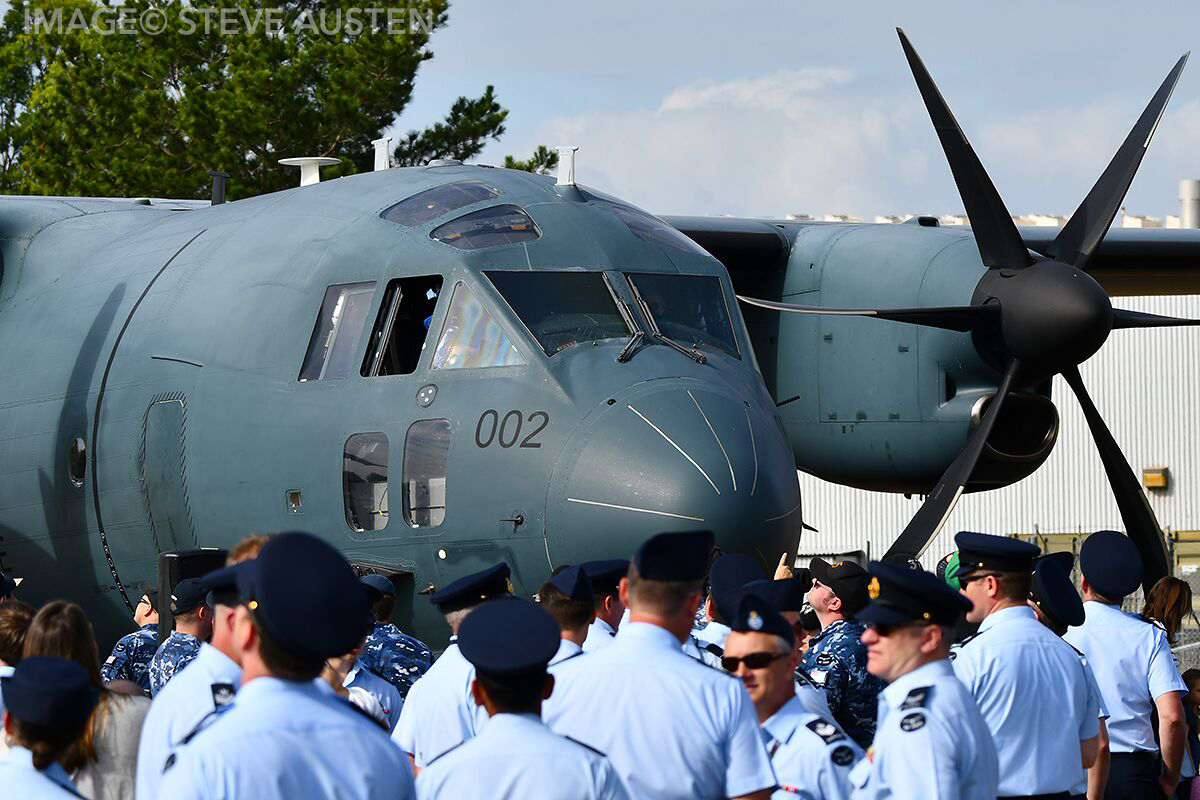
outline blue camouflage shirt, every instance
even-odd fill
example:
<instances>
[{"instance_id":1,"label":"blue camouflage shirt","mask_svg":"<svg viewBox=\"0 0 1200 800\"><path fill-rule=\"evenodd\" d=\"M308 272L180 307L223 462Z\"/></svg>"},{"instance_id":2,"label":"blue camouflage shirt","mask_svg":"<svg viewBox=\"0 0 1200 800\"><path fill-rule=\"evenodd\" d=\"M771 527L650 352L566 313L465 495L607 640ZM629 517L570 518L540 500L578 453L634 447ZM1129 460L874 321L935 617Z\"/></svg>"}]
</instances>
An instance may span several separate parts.
<instances>
[{"instance_id":1,"label":"blue camouflage shirt","mask_svg":"<svg viewBox=\"0 0 1200 800\"><path fill-rule=\"evenodd\" d=\"M851 737L864 749L870 746L874 735L878 695L886 686L884 681L868 672L866 646L860 641L865 625L859 621L837 620L813 637L801 665L815 684L824 688L830 709L835 719Z\"/></svg>"},{"instance_id":2,"label":"blue camouflage shirt","mask_svg":"<svg viewBox=\"0 0 1200 800\"><path fill-rule=\"evenodd\" d=\"M400 631L393 623L377 623L365 642L358 659L359 663L383 678L396 687L402 699L406 697L413 683L429 669L433 661L430 649L421 641Z\"/></svg>"},{"instance_id":3,"label":"blue camouflage shirt","mask_svg":"<svg viewBox=\"0 0 1200 800\"><path fill-rule=\"evenodd\" d=\"M157 635L157 625L145 625L136 631L126 635L117 641L109 657L100 668L101 679L105 684L118 680L126 680L136 683L146 694L150 693L150 685L149 666L158 646Z\"/></svg>"},{"instance_id":4,"label":"blue camouflage shirt","mask_svg":"<svg viewBox=\"0 0 1200 800\"><path fill-rule=\"evenodd\" d=\"M200 640L189 634L173 631L168 638L158 649L151 660L149 668L149 676L151 696L155 697L172 677L191 662L200 652Z\"/></svg>"}]
</instances>

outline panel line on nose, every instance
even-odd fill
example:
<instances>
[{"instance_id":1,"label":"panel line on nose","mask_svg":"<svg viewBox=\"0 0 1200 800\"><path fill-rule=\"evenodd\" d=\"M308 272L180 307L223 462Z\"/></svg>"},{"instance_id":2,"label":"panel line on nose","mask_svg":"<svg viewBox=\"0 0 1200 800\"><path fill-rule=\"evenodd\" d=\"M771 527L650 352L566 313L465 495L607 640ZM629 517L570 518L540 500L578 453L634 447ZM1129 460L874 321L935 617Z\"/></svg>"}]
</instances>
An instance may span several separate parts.
<instances>
[{"instance_id":1,"label":"panel line on nose","mask_svg":"<svg viewBox=\"0 0 1200 800\"><path fill-rule=\"evenodd\" d=\"M766 519L765 522L771 522L786 518L797 511L800 507L802 503L799 502L788 511L780 515Z\"/></svg>"},{"instance_id":2,"label":"panel line on nose","mask_svg":"<svg viewBox=\"0 0 1200 800\"><path fill-rule=\"evenodd\" d=\"M719 496L721 493L713 481L699 464L685 451L668 436L663 431L640 412L631 405L626 405L630 410L640 418L681 454L690 463L695 467Z\"/></svg>"},{"instance_id":3,"label":"panel line on nose","mask_svg":"<svg viewBox=\"0 0 1200 800\"><path fill-rule=\"evenodd\" d=\"M697 400L688 388L687 393L697 408L717 443L726 461L730 473L733 491L736 492L737 488L736 478L732 464L724 447L714 428Z\"/></svg>"},{"instance_id":4,"label":"panel line on nose","mask_svg":"<svg viewBox=\"0 0 1200 800\"><path fill-rule=\"evenodd\" d=\"M566 501L582 504L635 512L645 513L690 521L703 522L703 518L643 508L627 506L610 503L568 497Z\"/></svg>"}]
</instances>

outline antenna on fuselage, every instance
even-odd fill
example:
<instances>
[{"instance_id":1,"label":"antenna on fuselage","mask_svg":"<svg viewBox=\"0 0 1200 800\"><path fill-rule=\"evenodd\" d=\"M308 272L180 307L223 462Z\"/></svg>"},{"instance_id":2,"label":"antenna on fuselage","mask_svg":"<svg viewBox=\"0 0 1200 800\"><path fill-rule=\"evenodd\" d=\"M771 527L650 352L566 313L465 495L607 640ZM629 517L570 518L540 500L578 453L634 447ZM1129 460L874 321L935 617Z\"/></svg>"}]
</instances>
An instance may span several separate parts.
<instances>
[{"instance_id":1,"label":"antenna on fuselage","mask_svg":"<svg viewBox=\"0 0 1200 800\"><path fill-rule=\"evenodd\" d=\"M226 187L226 182L230 175L229 173L220 171L212 170L207 173L213 180L212 186L211 203L212 206L225 203Z\"/></svg>"},{"instance_id":2,"label":"antenna on fuselage","mask_svg":"<svg viewBox=\"0 0 1200 800\"><path fill-rule=\"evenodd\" d=\"M384 137L372 141L374 152L374 171L390 169L392 167L390 146L392 141L392 137Z\"/></svg>"},{"instance_id":3,"label":"antenna on fuselage","mask_svg":"<svg viewBox=\"0 0 1200 800\"><path fill-rule=\"evenodd\" d=\"M278 163L287 166L296 166L300 168L300 187L320 183L320 167L332 165L339 163L341 159L330 157L295 157L280 159Z\"/></svg>"},{"instance_id":4,"label":"antenna on fuselage","mask_svg":"<svg viewBox=\"0 0 1200 800\"><path fill-rule=\"evenodd\" d=\"M556 185L559 186L575 186L575 154L578 150L578 146L560 146L556 148L559 155L558 171Z\"/></svg>"}]
</instances>

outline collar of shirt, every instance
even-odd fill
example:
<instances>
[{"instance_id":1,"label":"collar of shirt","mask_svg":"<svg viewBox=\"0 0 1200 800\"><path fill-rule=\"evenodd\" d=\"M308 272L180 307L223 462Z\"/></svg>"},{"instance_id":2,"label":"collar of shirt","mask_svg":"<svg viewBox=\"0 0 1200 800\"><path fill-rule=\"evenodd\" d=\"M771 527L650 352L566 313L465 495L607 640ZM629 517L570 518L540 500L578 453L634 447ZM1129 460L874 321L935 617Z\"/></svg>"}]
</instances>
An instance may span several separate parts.
<instances>
[{"instance_id":1,"label":"collar of shirt","mask_svg":"<svg viewBox=\"0 0 1200 800\"><path fill-rule=\"evenodd\" d=\"M621 626L617 635L618 641L638 641L645 642L655 647L665 650L680 650L681 644L674 634L667 630L651 623L641 622L631 622Z\"/></svg>"},{"instance_id":2,"label":"collar of shirt","mask_svg":"<svg viewBox=\"0 0 1200 800\"><path fill-rule=\"evenodd\" d=\"M1083 603L1085 614L1085 622L1094 617L1102 617L1106 615L1118 615L1125 616L1125 612L1121 610L1120 606L1111 605L1092 600Z\"/></svg>"},{"instance_id":3,"label":"collar of shirt","mask_svg":"<svg viewBox=\"0 0 1200 800\"><path fill-rule=\"evenodd\" d=\"M63 768L57 763L53 763L44 770L37 771L43 776L66 789L72 794L78 794L75 786ZM31 750L13 744L1 761L34 770Z\"/></svg>"},{"instance_id":4,"label":"collar of shirt","mask_svg":"<svg viewBox=\"0 0 1200 800\"><path fill-rule=\"evenodd\" d=\"M787 744L799 724L799 719L807 713L796 696L792 695L787 702L776 711L761 727L770 734L773 739L783 744Z\"/></svg>"},{"instance_id":5,"label":"collar of shirt","mask_svg":"<svg viewBox=\"0 0 1200 800\"><path fill-rule=\"evenodd\" d=\"M556 653L552 659L551 663L555 663L582 652L581 646L567 639L562 639Z\"/></svg>"},{"instance_id":6,"label":"collar of shirt","mask_svg":"<svg viewBox=\"0 0 1200 800\"><path fill-rule=\"evenodd\" d=\"M609 635L615 635L616 631L604 620L598 617L591 623L601 631Z\"/></svg>"},{"instance_id":7,"label":"collar of shirt","mask_svg":"<svg viewBox=\"0 0 1200 800\"><path fill-rule=\"evenodd\" d=\"M241 668L224 653L217 648L207 643L201 643L198 655L193 663L211 665L211 671L214 678L226 678L230 682L236 684L240 683L241 677Z\"/></svg>"},{"instance_id":8,"label":"collar of shirt","mask_svg":"<svg viewBox=\"0 0 1200 800\"><path fill-rule=\"evenodd\" d=\"M931 685L941 678L954 676L953 668L949 659L940 659L919 667L899 677L887 686L879 695L879 702L881 707L898 708L904 701L914 687Z\"/></svg>"},{"instance_id":9,"label":"collar of shirt","mask_svg":"<svg viewBox=\"0 0 1200 800\"><path fill-rule=\"evenodd\" d=\"M267 698L273 695L292 693L298 693L319 698L326 697L333 692L329 684L319 677L311 681L302 682L290 681L270 676L260 676L242 685L238 692L237 699L237 705L242 707L252 704L260 698ZM325 685L324 690L318 683Z\"/></svg>"},{"instance_id":10,"label":"collar of shirt","mask_svg":"<svg viewBox=\"0 0 1200 800\"><path fill-rule=\"evenodd\" d=\"M511 742L519 742L529 739L528 732L532 727L545 728L545 724L538 715L529 713L516 713L500 712L490 717L486 725L478 735L482 736L485 732L489 738L497 738Z\"/></svg>"},{"instance_id":11,"label":"collar of shirt","mask_svg":"<svg viewBox=\"0 0 1200 800\"><path fill-rule=\"evenodd\" d=\"M342 685L345 687L349 687L360 671L360 663L356 660L354 665L346 675Z\"/></svg>"},{"instance_id":12,"label":"collar of shirt","mask_svg":"<svg viewBox=\"0 0 1200 800\"><path fill-rule=\"evenodd\" d=\"M845 619L839 619L832 622L811 639L813 644L835 634L843 627L850 624L852 621Z\"/></svg>"},{"instance_id":13,"label":"collar of shirt","mask_svg":"<svg viewBox=\"0 0 1200 800\"><path fill-rule=\"evenodd\" d=\"M1036 621L1036 617L1032 609L1027 605L1021 605L1008 607L991 613L981 622L978 632L980 634L997 625L1023 618L1031 619Z\"/></svg>"},{"instance_id":14,"label":"collar of shirt","mask_svg":"<svg viewBox=\"0 0 1200 800\"><path fill-rule=\"evenodd\" d=\"M199 640L195 636L175 630L177 631L172 631L169 638L177 641L178 642L199 644Z\"/></svg>"},{"instance_id":15,"label":"collar of shirt","mask_svg":"<svg viewBox=\"0 0 1200 800\"><path fill-rule=\"evenodd\" d=\"M156 634L158 626L157 623L152 623L141 626L140 630L146 632L152 632Z\"/></svg>"},{"instance_id":16,"label":"collar of shirt","mask_svg":"<svg viewBox=\"0 0 1200 800\"><path fill-rule=\"evenodd\" d=\"M724 624L713 621L710 621L704 628L695 634L697 639L703 642L711 643L723 646L725 639L731 631L730 627Z\"/></svg>"}]
</instances>

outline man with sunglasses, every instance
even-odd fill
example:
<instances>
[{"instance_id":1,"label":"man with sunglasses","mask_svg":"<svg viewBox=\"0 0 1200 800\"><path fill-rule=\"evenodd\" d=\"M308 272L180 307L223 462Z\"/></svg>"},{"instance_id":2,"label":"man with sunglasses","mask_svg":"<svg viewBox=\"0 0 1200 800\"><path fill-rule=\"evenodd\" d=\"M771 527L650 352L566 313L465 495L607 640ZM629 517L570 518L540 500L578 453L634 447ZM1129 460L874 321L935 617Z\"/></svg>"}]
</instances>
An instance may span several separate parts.
<instances>
[{"instance_id":1,"label":"man with sunglasses","mask_svg":"<svg viewBox=\"0 0 1200 800\"><path fill-rule=\"evenodd\" d=\"M992 800L997 797L998 763L993 739L972 697L956 677L948 658L955 623L970 602L931 574L897 565L871 562L870 603L856 617L867 625L861 638L867 649L869 671L888 684L877 700L879 725L872 748L849 774L854 798L957 798L961 800Z\"/></svg>"},{"instance_id":2,"label":"man with sunglasses","mask_svg":"<svg viewBox=\"0 0 1200 800\"><path fill-rule=\"evenodd\" d=\"M136 683L148 697L150 690L149 666L158 646L157 628L159 619L157 608L158 591L148 589L142 595L132 617L139 629L120 638L115 645L110 655L100 667L101 680L106 684L119 680L125 680Z\"/></svg>"},{"instance_id":3,"label":"man with sunglasses","mask_svg":"<svg viewBox=\"0 0 1200 800\"><path fill-rule=\"evenodd\" d=\"M772 796L778 800L798 795L816 800L842 800L848 796L848 775L851 768L863 755L861 748L826 717L807 711L795 691L792 677L799 660L794 648L794 631L770 602L749 589L743 595L731 620L731 631L726 638L722 667L742 681L753 703L780 788Z\"/></svg>"},{"instance_id":4,"label":"man with sunglasses","mask_svg":"<svg viewBox=\"0 0 1200 800\"><path fill-rule=\"evenodd\" d=\"M980 623L979 633L963 645L953 663L955 673L972 694L993 736L1000 763L999 797L1069 797L1081 770L1093 767L1098 753L1099 707L1077 653L1038 621L1028 604L1034 561L1040 551L1036 546L1016 539L962 531L954 538L959 549L961 593L973 604L966 620Z\"/></svg>"}]
</instances>

